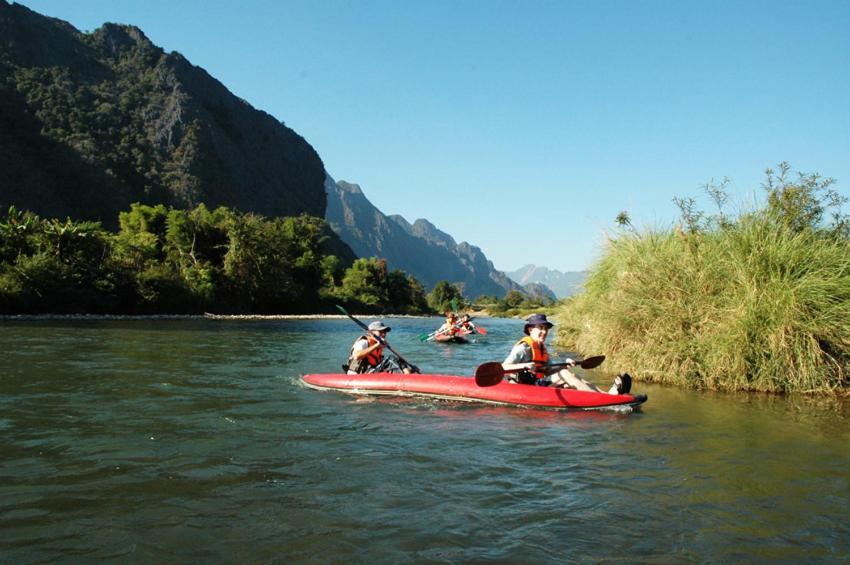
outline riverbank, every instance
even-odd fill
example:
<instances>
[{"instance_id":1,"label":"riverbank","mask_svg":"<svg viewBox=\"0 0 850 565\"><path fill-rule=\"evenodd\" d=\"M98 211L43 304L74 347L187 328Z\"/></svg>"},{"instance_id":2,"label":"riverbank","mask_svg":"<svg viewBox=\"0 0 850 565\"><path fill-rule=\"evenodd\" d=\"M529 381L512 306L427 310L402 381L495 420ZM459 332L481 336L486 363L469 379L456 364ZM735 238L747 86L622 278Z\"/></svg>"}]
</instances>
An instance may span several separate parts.
<instances>
[{"instance_id":1,"label":"riverbank","mask_svg":"<svg viewBox=\"0 0 850 565\"><path fill-rule=\"evenodd\" d=\"M136 315L82 314L74 314L0 315L0 321L28 321L79 320L180 320L203 319L230 320L290 320L313 319L347 319L347 316L340 314L305 314L301 315L291 314L269 315L229 315L206 313L204 314L184 315L180 314ZM379 315L354 313L354 317L361 319L394 318L432 318L437 316L398 314L389 314Z\"/></svg>"}]
</instances>

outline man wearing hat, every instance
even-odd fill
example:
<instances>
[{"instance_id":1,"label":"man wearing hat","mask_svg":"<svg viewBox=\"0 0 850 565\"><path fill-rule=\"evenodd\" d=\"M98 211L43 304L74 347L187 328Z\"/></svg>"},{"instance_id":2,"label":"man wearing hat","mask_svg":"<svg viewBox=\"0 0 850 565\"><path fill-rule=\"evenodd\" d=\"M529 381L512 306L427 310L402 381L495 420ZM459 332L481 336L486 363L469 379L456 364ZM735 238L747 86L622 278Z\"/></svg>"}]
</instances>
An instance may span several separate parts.
<instances>
[{"instance_id":1,"label":"man wearing hat","mask_svg":"<svg viewBox=\"0 0 850 565\"><path fill-rule=\"evenodd\" d=\"M517 383L544 386L555 386L587 391L602 392L599 388L573 373L569 369L565 368L558 370L546 368L551 363L545 343L549 331L554 325L546 319L546 314L533 314L527 318L524 328L525 337L516 343L502 365L506 371L521 369L516 375L507 377ZM620 394L629 392L631 378L627 375L621 375L616 377L614 384L608 392L610 394ZM565 363L576 365L572 359L566 358Z\"/></svg>"},{"instance_id":2,"label":"man wearing hat","mask_svg":"<svg viewBox=\"0 0 850 565\"><path fill-rule=\"evenodd\" d=\"M347 365L343 366L349 374L384 372L398 372L411 373L413 369L409 366L402 367L395 359L389 357L383 358L383 350L387 333L392 330L381 321L373 321L368 326L369 333L361 336L355 341L351 349Z\"/></svg>"}]
</instances>

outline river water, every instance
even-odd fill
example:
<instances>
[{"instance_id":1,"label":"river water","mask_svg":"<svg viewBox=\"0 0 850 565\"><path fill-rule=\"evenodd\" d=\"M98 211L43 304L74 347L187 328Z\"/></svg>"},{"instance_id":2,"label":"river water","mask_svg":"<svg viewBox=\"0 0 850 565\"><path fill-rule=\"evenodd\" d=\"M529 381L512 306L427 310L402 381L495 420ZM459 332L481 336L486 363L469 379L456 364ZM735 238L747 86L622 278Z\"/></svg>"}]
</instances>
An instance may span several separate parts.
<instances>
[{"instance_id":1,"label":"river water","mask_svg":"<svg viewBox=\"0 0 850 565\"><path fill-rule=\"evenodd\" d=\"M304 373L337 371L359 329L349 320L182 320L0 321L0 527L0 563L121 561L126 562L596 562L601 561L684 562L760 560L835 562L850 561L850 484L850 406L845 402L764 396L697 393L635 383L633 391L649 393L641 413L566 413L410 399L367 399L306 388L298 378ZM521 332L521 321L480 319L488 333L469 346L423 343L416 337L437 327L438 318L389 319L392 346L427 372L470 374L478 363L501 359ZM588 376L607 387L612 376L597 368Z\"/></svg>"}]
</instances>

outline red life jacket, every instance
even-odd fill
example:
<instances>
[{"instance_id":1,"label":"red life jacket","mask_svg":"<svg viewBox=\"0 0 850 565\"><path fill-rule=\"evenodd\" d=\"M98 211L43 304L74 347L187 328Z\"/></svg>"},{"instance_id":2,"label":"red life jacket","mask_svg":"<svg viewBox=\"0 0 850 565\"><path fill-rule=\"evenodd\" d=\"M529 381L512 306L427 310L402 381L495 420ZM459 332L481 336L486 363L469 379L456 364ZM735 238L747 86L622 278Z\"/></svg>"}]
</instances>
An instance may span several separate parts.
<instances>
[{"instance_id":1,"label":"red life jacket","mask_svg":"<svg viewBox=\"0 0 850 565\"><path fill-rule=\"evenodd\" d=\"M532 353L532 357L531 361L535 363L536 369L534 374L537 379L543 379L546 375L544 369L548 362L549 356L545 344L534 341L530 336L526 336L517 342L517 345L523 343L527 344L531 349Z\"/></svg>"},{"instance_id":2,"label":"red life jacket","mask_svg":"<svg viewBox=\"0 0 850 565\"><path fill-rule=\"evenodd\" d=\"M364 373L368 368L378 366L383 358L383 347L378 347L364 357L358 360L354 360L354 349L352 345L352 349L349 358L349 367L357 373ZM355 342L355 344L362 339L366 339L369 347L373 346L379 342L372 334L360 336Z\"/></svg>"}]
</instances>

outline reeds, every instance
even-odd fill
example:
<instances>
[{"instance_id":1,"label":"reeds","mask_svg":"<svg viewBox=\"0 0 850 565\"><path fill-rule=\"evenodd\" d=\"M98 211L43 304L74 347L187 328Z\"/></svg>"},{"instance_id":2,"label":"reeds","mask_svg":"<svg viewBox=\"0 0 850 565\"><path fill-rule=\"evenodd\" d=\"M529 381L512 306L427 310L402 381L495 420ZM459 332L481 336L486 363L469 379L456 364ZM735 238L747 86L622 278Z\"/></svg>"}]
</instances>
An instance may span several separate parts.
<instances>
[{"instance_id":1,"label":"reeds","mask_svg":"<svg viewBox=\"0 0 850 565\"><path fill-rule=\"evenodd\" d=\"M686 232L680 229L623 232L608 241L603 255L592 268L583 291L558 311L557 344L582 353L608 355L608 369L630 371L641 380L713 389L782 392L815 392L846 391L850 382L850 239L836 230L791 227L767 209Z\"/></svg>"}]
</instances>

